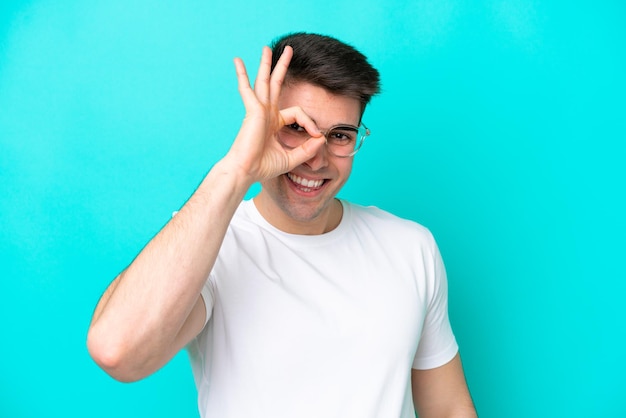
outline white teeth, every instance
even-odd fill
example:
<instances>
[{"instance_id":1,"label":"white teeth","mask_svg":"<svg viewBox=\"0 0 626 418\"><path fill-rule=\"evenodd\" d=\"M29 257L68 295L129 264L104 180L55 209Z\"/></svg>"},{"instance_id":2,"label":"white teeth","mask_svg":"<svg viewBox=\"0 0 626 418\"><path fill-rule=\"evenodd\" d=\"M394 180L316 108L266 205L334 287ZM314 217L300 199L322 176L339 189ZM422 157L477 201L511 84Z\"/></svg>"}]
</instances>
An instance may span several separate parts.
<instances>
[{"instance_id":1,"label":"white teeth","mask_svg":"<svg viewBox=\"0 0 626 418\"><path fill-rule=\"evenodd\" d=\"M318 188L323 184L324 180L308 180L291 173L287 173L287 175L293 182L306 188L313 189Z\"/></svg>"}]
</instances>

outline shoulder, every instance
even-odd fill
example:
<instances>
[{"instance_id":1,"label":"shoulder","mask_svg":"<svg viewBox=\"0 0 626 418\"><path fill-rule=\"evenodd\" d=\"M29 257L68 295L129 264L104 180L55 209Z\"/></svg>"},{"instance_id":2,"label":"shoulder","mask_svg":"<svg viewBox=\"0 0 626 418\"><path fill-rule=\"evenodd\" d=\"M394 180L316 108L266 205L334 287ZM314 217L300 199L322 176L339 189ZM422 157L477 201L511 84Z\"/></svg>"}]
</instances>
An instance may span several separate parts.
<instances>
[{"instance_id":1,"label":"shoulder","mask_svg":"<svg viewBox=\"0 0 626 418\"><path fill-rule=\"evenodd\" d=\"M430 230L416 221L400 217L387 211L374 206L364 206L342 200L344 207L349 214L352 224L357 227L364 227L374 231L377 235L388 236L399 240L406 239L413 241L417 241L423 244L434 245L434 238Z\"/></svg>"}]
</instances>

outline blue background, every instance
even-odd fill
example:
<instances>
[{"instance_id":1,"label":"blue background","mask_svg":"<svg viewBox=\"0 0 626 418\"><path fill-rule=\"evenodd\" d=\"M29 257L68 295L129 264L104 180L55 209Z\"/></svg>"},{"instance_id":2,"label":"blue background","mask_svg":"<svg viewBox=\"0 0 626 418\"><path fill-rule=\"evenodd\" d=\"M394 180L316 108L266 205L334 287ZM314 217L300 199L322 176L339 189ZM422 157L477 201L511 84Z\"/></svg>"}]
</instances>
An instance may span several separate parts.
<instances>
[{"instance_id":1,"label":"blue background","mask_svg":"<svg viewBox=\"0 0 626 418\"><path fill-rule=\"evenodd\" d=\"M85 336L92 310L104 288L185 201L214 162L228 149L243 116L231 59L239 55L255 70L263 46L282 33L302 30L331 34L360 48L381 71L384 93L373 100L364 117L373 134L356 158L353 177L340 195L359 203L376 205L429 226L437 238L450 274L450 315L462 350L468 382L481 417L625 417L624 302L626 107L626 6L621 1L373 1L275 1L5 0L0 6L0 280L0 417L197 417L195 391L185 352L151 378L130 385L115 382L95 366L85 350Z\"/></svg>"}]
</instances>

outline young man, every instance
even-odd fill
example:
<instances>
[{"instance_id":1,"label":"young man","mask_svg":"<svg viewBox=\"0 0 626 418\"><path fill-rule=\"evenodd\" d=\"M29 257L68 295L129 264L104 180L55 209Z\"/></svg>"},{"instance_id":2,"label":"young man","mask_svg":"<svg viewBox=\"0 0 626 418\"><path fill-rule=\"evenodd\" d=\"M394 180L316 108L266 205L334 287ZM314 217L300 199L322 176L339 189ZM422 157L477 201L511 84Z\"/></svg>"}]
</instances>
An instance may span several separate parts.
<instances>
[{"instance_id":1,"label":"young man","mask_svg":"<svg viewBox=\"0 0 626 418\"><path fill-rule=\"evenodd\" d=\"M202 417L385 417L433 417L475 417L447 312L447 285L443 263L431 234L419 225L372 207L362 207L334 198L350 175L354 155L369 132L361 120L366 104L379 89L379 74L356 49L330 37L302 33L285 36L264 51L253 89L242 61L235 59L239 88L247 113L229 153L213 167L187 203L112 283L98 304L89 330L88 347L95 361L113 377L124 382L138 380L158 370L182 348L188 347L199 395L199 409ZM251 201L241 201L252 183L261 182L263 190Z\"/></svg>"}]
</instances>

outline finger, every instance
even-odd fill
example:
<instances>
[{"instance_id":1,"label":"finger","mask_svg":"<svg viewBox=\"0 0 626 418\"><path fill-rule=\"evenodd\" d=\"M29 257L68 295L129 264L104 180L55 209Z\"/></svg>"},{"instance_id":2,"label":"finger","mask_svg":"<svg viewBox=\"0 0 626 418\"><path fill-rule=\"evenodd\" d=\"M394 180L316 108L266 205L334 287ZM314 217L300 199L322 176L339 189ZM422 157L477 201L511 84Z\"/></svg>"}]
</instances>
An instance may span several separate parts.
<instances>
[{"instance_id":1,"label":"finger","mask_svg":"<svg viewBox=\"0 0 626 418\"><path fill-rule=\"evenodd\" d=\"M304 142L303 144L293 149L286 151L288 158L288 171L289 171L314 157L321 147L325 145L325 139L322 135L318 137L313 137Z\"/></svg>"},{"instance_id":2,"label":"finger","mask_svg":"<svg viewBox=\"0 0 626 418\"><path fill-rule=\"evenodd\" d=\"M251 89L247 72L245 66L243 62L240 58L235 58L234 61L237 76L238 84L238 88L241 95L243 96L246 91Z\"/></svg>"},{"instance_id":3,"label":"finger","mask_svg":"<svg viewBox=\"0 0 626 418\"><path fill-rule=\"evenodd\" d=\"M246 69L244 64L241 58L237 57L235 58L234 59L234 63L238 81L239 87L246 86L250 86L248 77Z\"/></svg>"},{"instance_id":4,"label":"finger","mask_svg":"<svg viewBox=\"0 0 626 418\"><path fill-rule=\"evenodd\" d=\"M281 128L286 125L296 123L305 129L311 137L321 137L322 134L317 125L304 111L301 107L293 107L284 109L279 112L281 120Z\"/></svg>"},{"instance_id":5,"label":"finger","mask_svg":"<svg viewBox=\"0 0 626 418\"><path fill-rule=\"evenodd\" d=\"M280 115L283 126L289 124L296 123L305 128L307 132L311 137L298 147L285 151L287 153L289 169L290 170L310 159L318 152L319 148L325 145L326 139L320 131L314 121L299 107L291 107L280 111Z\"/></svg>"},{"instance_id":6,"label":"finger","mask_svg":"<svg viewBox=\"0 0 626 418\"><path fill-rule=\"evenodd\" d=\"M255 94L250 85L249 78L245 66L243 62L240 58L235 58L234 61L238 82L238 89L244 105L248 113L254 106L258 104Z\"/></svg>"},{"instance_id":7,"label":"finger","mask_svg":"<svg viewBox=\"0 0 626 418\"><path fill-rule=\"evenodd\" d=\"M270 95L269 99L272 104L277 104L279 98L283 83L285 79L287 73L288 67L293 55L293 50L291 46L285 46L285 47L271 75L270 82Z\"/></svg>"},{"instance_id":8,"label":"finger","mask_svg":"<svg viewBox=\"0 0 626 418\"><path fill-rule=\"evenodd\" d=\"M272 52L269 47L265 46L262 52L261 60L257 74L254 85L254 90L258 99L263 103L267 103L269 99L269 94L270 86L269 88L270 79L272 56Z\"/></svg>"}]
</instances>

